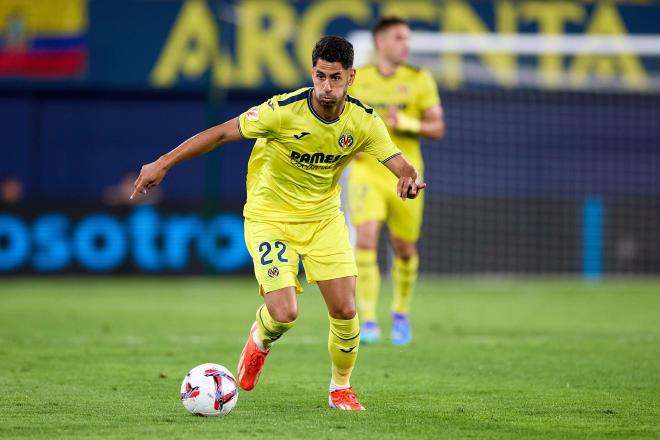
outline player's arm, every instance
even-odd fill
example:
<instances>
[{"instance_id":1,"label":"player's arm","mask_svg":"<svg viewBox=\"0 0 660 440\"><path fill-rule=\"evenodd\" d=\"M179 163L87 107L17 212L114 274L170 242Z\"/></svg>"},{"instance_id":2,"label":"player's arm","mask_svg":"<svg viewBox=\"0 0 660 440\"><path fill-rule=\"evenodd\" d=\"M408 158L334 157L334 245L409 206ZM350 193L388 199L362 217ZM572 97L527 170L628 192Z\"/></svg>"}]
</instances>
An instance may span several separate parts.
<instances>
[{"instance_id":1,"label":"player's arm","mask_svg":"<svg viewBox=\"0 0 660 440\"><path fill-rule=\"evenodd\" d=\"M398 177L397 190L397 196L401 198L405 201L406 198L416 198L420 190L426 187L415 167L408 162L403 156L400 151L393 143L388 133L383 120L375 114L369 121L371 123L368 127L365 123L365 129L370 135L364 148L365 152L371 155L383 164Z\"/></svg>"},{"instance_id":2,"label":"player's arm","mask_svg":"<svg viewBox=\"0 0 660 440\"><path fill-rule=\"evenodd\" d=\"M420 120L397 110L395 106L390 107L387 118L388 126L398 131L411 133L433 139L440 139L444 136L445 130L444 120L442 108L439 104L428 108L423 112L422 119Z\"/></svg>"},{"instance_id":3,"label":"player's arm","mask_svg":"<svg viewBox=\"0 0 660 440\"><path fill-rule=\"evenodd\" d=\"M411 133L433 139L439 139L443 137L445 133L444 117L441 103L436 83L432 76L426 71L422 71L417 78L418 84L418 95L415 101L415 108L418 108L421 114L421 119L399 111L395 108L390 109L388 113L388 122L390 127L399 131Z\"/></svg>"},{"instance_id":4,"label":"player's arm","mask_svg":"<svg viewBox=\"0 0 660 440\"><path fill-rule=\"evenodd\" d=\"M429 108L424 111L420 127L420 134L421 136L433 139L441 139L445 133L444 114L441 105L437 105Z\"/></svg>"},{"instance_id":5,"label":"player's arm","mask_svg":"<svg viewBox=\"0 0 660 440\"><path fill-rule=\"evenodd\" d=\"M142 193L146 193L147 189L159 185L169 170L175 165L189 159L209 152L223 144L243 139L240 131L237 118L233 118L225 123L212 127L193 136L182 143L177 147L163 155L155 161L142 166L140 173L134 184L134 190L130 198L132 199L136 194Z\"/></svg>"},{"instance_id":6,"label":"player's arm","mask_svg":"<svg viewBox=\"0 0 660 440\"><path fill-rule=\"evenodd\" d=\"M421 95L419 98L419 108L422 109L422 117L420 127L420 135L432 139L439 139L445 136L445 129L444 114L436 83L432 76L427 71L423 71L419 79L421 83L420 87Z\"/></svg>"},{"instance_id":7,"label":"player's arm","mask_svg":"<svg viewBox=\"0 0 660 440\"><path fill-rule=\"evenodd\" d=\"M397 196L405 201L408 198L412 199L416 198L422 189L426 187L426 183L422 182L419 174L413 165L412 165L400 154L395 156L384 162L384 165L399 178L397 185Z\"/></svg>"}]
</instances>

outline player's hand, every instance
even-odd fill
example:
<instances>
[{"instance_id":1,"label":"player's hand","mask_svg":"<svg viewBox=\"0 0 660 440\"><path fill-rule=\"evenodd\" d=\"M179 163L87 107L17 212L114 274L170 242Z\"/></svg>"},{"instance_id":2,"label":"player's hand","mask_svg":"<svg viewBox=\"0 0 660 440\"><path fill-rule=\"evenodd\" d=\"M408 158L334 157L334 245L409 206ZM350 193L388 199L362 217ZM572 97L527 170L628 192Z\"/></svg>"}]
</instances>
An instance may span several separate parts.
<instances>
[{"instance_id":1,"label":"player's hand","mask_svg":"<svg viewBox=\"0 0 660 440\"><path fill-rule=\"evenodd\" d=\"M167 169L161 161L157 159L157 161L142 166L140 173L134 184L134 190L129 199L133 199L138 194L146 194L148 189L153 187L159 185L165 176Z\"/></svg>"},{"instance_id":2,"label":"player's hand","mask_svg":"<svg viewBox=\"0 0 660 440\"><path fill-rule=\"evenodd\" d=\"M396 106L391 104L388 108L387 112L386 119L387 126L391 128L392 129L397 129L398 127L398 110Z\"/></svg>"},{"instance_id":3,"label":"player's hand","mask_svg":"<svg viewBox=\"0 0 660 440\"><path fill-rule=\"evenodd\" d=\"M403 176L399 178L397 189L397 196L400 197L404 202L407 198L414 199L420 194L421 190L428 186L423 181L422 183L419 177L414 178L407 176Z\"/></svg>"}]
</instances>

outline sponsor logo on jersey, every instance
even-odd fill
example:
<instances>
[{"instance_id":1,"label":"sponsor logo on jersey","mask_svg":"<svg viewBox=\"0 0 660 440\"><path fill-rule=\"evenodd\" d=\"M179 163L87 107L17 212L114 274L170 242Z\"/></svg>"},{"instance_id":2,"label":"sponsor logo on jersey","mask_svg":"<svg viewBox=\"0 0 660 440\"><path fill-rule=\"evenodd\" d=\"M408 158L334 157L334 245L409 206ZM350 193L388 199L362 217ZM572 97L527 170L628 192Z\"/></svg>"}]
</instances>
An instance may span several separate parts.
<instances>
[{"instance_id":1,"label":"sponsor logo on jersey","mask_svg":"<svg viewBox=\"0 0 660 440\"><path fill-rule=\"evenodd\" d=\"M339 147L343 149L347 149L351 147L353 145L354 141L353 135L349 132L345 132L339 137L338 142Z\"/></svg>"},{"instance_id":2,"label":"sponsor logo on jersey","mask_svg":"<svg viewBox=\"0 0 660 440\"><path fill-rule=\"evenodd\" d=\"M246 119L250 121L258 121L259 119L259 108L255 106L249 109L246 114Z\"/></svg>"},{"instance_id":3,"label":"sponsor logo on jersey","mask_svg":"<svg viewBox=\"0 0 660 440\"><path fill-rule=\"evenodd\" d=\"M279 274L279 270L277 267L273 267L268 269L268 276L272 278L274 278L278 276Z\"/></svg>"},{"instance_id":4,"label":"sponsor logo on jersey","mask_svg":"<svg viewBox=\"0 0 660 440\"><path fill-rule=\"evenodd\" d=\"M338 155L326 154L319 152L310 154L308 153L301 153L297 151L291 151L290 160L292 165L302 169L330 169L335 168L341 164L342 159L349 155Z\"/></svg>"},{"instance_id":5,"label":"sponsor logo on jersey","mask_svg":"<svg viewBox=\"0 0 660 440\"><path fill-rule=\"evenodd\" d=\"M304 137L308 135L311 135L311 133L303 131L299 134L298 135L294 134L294 138L298 139L302 139Z\"/></svg>"}]
</instances>

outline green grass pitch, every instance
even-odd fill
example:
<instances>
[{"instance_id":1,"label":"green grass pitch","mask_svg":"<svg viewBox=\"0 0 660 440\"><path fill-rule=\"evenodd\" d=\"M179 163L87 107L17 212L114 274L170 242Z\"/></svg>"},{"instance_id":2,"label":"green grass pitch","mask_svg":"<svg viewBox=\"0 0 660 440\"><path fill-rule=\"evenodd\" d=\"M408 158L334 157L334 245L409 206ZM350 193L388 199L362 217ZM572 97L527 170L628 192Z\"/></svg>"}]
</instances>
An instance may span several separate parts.
<instances>
[{"instance_id":1,"label":"green grass pitch","mask_svg":"<svg viewBox=\"0 0 660 440\"><path fill-rule=\"evenodd\" d=\"M413 309L414 339L412 346L397 349L387 343L361 348L352 382L367 410L363 413L346 413L327 408L329 361L326 349L327 321L324 305L316 287L311 285L301 297L298 325L274 346L256 390L240 393L237 407L226 418L201 418L188 415L179 401L179 385L189 368L204 362L222 363L235 373L237 360L260 299L251 278L99 278L5 279L0 282L0 438L117 438L134 439L303 438L307 439L500 438L660 438L660 280L621 279L588 285L576 279L421 279ZM386 285L380 310L385 318L390 297ZM389 330L389 319L383 320L385 335Z\"/></svg>"}]
</instances>

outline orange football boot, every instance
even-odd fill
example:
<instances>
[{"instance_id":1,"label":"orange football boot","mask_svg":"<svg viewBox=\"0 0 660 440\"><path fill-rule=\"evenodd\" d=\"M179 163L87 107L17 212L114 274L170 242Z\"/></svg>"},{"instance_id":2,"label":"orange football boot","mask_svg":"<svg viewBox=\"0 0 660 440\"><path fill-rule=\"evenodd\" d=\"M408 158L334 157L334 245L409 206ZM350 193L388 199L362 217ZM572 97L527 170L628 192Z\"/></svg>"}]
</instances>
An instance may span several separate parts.
<instances>
[{"instance_id":1,"label":"orange football boot","mask_svg":"<svg viewBox=\"0 0 660 440\"><path fill-rule=\"evenodd\" d=\"M365 411L365 407L361 405L357 398L357 393L353 392L351 387L347 388L333 391L329 393L329 403L330 407L335 408L340 410L357 411Z\"/></svg>"},{"instance_id":2,"label":"orange football boot","mask_svg":"<svg viewBox=\"0 0 660 440\"><path fill-rule=\"evenodd\" d=\"M252 325L248 339L241 354L237 368L239 383L242 389L247 391L253 389L256 385L262 370L265 359L269 352L261 350L254 341L253 336L258 328L256 321Z\"/></svg>"}]
</instances>

